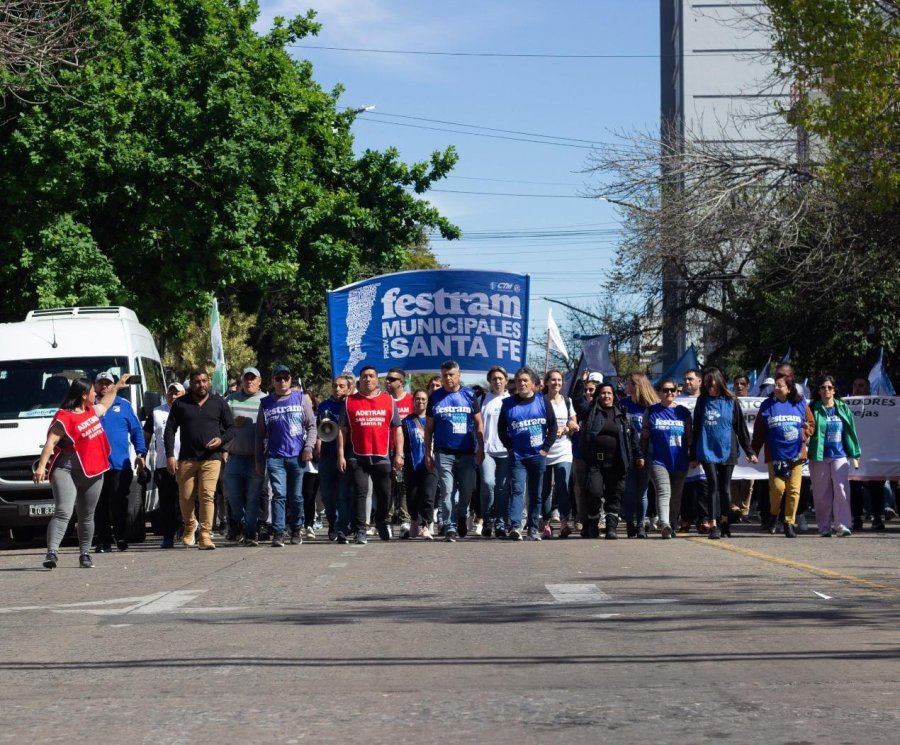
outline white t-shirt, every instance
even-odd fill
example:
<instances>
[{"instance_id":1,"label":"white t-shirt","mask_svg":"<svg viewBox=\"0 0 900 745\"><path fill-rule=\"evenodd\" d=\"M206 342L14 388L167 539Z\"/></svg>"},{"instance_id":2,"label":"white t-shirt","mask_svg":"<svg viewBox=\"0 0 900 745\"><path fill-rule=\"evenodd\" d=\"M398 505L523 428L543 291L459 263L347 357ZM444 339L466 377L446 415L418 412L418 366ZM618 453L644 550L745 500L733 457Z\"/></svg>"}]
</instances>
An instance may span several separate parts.
<instances>
[{"instance_id":1,"label":"white t-shirt","mask_svg":"<svg viewBox=\"0 0 900 745\"><path fill-rule=\"evenodd\" d=\"M168 403L164 403L159 406L155 407L153 411L153 432L155 451L155 457L154 468L157 469L167 468L164 440L164 433L170 410ZM177 460L180 449L180 430L175 432L174 455Z\"/></svg>"},{"instance_id":2,"label":"white t-shirt","mask_svg":"<svg viewBox=\"0 0 900 745\"><path fill-rule=\"evenodd\" d=\"M547 465L550 466L573 461L572 441L566 433L558 437L549 450L547 457ZM552 403L558 427L564 427L570 418L576 415L570 399L566 397L561 397L561 399Z\"/></svg>"},{"instance_id":3,"label":"white t-shirt","mask_svg":"<svg viewBox=\"0 0 900 745\"><path fill-rule=\"evenodd\" d=\"M484 426L485 452L495 457L505 457L508 453L498 434L498 424L502 400L508 397L509 393L504 390L501 394L487 393L481 404L481 412Z\"/></svg>"}]
</instances>

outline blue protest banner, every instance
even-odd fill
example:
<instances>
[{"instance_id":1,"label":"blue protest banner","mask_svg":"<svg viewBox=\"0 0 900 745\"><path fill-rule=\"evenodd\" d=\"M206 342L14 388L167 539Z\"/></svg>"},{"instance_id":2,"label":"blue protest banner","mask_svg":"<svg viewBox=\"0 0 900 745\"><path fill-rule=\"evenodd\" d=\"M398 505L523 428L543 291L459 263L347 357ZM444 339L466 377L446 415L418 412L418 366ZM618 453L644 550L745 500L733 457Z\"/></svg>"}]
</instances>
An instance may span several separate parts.
<instances>
[{"instance_id":1,"label":"blue protest banner","mask_svg":"<svg viewBox=\"0 0 900 745\"><path fill-rule=\"evenodd\" d=\"M352 372L356 376L363 365L373 365L382 375L391 367L400 367L409 372L435 372L446 359L455 359L464 372L486 372L491 366L501 365L510 370L523 365L527 355L529 275L490 271L445 269L403 272L375 277L328 292L327 301L332 373Z\"/></svg>"}]
</instances>

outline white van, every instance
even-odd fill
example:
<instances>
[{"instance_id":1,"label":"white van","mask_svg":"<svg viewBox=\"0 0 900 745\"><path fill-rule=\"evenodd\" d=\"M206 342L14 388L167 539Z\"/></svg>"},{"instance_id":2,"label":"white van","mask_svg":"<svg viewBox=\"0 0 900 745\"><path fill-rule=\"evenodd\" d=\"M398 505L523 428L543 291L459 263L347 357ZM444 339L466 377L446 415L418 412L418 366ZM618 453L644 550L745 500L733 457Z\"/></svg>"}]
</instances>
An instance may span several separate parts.
<instances>
[{"instance_id":1,"label":"white van","mask_svg":"<svg viewBox=\"0 0 900 745\"><path fill-rule=\"evenodd\" d=\"M0 535L27 541L44 529L53 511L53 501L49 486L32 484L32 470L45 441L49 423L74 378L83 377L93 380L98 372L109 370L117 376L123 373L141 375L140 383L124 388L119 395L129 400L143 424L145 408L155 406L164 395L165 381L159 355L150 332L140 324L134 312L126 307L75 307L30 311L24 322L0 324ZM145 537L145 512L155 501L155 493L146 494L135 478L130 499L127 541L140 543Z\"/></svg>"}]
</instances>

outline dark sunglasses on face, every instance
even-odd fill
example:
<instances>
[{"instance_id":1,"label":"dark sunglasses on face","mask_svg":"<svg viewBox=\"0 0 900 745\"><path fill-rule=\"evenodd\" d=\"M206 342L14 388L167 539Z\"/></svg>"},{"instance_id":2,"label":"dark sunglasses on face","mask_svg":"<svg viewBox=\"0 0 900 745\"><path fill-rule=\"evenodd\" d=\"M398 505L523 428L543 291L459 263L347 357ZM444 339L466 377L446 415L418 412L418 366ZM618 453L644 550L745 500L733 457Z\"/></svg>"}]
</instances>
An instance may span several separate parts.
<instances>
[{"instance_id":1,"label":"dark sunglasses on face","mask_svg":"<svg viewBox=\"0 0 900 745\"><path fill-rule=\"evenodd\" d=\"M279 375L274 376L274 380L279 382L283 382L288 381L291 379L291 375L281 374Z\"/></svg>"},{"instance_id":2,"label":"dark sunglasses on face","mask_svg":"<svg viewBox=\"0 0 900 745\"><path fill-rule=\"evenodd\" d=\"M385 378L386 382L390 383L399 382L403 379L400 378L392 377L389 377Z\"/></svg>"},{"instance_id":3,"label":"dark sunglasses on face","mask_svg":"<svg viewBox=\"0 0 900 745\"><path fill-rule=\"evenodd\" d=\"M662 388L660 393L675 393L677 389L673 388Z\"/></svg>"},{"instance_id":4,"label":"dark sunglasses on face","mask_svg":"<svg viewBox=\"0 0 900 745\"><path fill-rule=\"evenodd\" d=\"M835 388L831 385L821 385L820 388L820 390L832 390Z\"/></svg>"}]
</instances>

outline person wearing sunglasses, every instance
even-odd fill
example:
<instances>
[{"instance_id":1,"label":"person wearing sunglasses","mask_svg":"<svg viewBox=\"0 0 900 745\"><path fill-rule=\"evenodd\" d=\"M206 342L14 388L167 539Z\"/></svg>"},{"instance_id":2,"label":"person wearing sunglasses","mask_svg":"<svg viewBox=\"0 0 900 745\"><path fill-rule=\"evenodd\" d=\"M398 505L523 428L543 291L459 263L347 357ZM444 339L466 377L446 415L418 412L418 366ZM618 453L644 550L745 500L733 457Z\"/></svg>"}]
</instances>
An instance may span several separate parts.
<instances>
[{"instance_id":1,"label":"person wearing sunglasses","mask_svg":"<svg viewBox=\"0 0 900 745\"><path fill-rule=\"evenodd\" d=\"M769 476L770 517L766 529L774 535L777 517L784 499L784 535L788 538L796 538L795 520L799 501L803 466L807 458L807 442L814 430L815 423L806 401L798 391L792 374L780 372L775 375L773 394L762 403L755 421L751 445L753 452L758 454L764 444Z\"/></svg>"},{"instance_id":2,"label":"person wearing sunglasses","mask_svg":"<svg viewBox=\"0 0 900 745\"><path fill-rule=\"evenodd\" d=\"M750 449L750 440L740 403L733 392L728 389L724 376L718 368L708 367L703 372L700 394L695 405L692 424L693 432L689 459L692 468L699 462L705 474L707 483L706 498L707 513L710 517L709 539L719 539L723 535L730 536L729 515L731 477L738 458L738 445L745 454L749 462L754 463L758 460Z\"/></svg>"},{"instance_id":3,"label":"person wearing sunglasses","mask_svg":"<svg viewBox=\"0 0 900 745\"><path fill-rule=\"evenodd\" d=\"M256 440L257 472L262 475L267 469L272 492L271 511L273 535L271 541L272 547L283 547L286 527L286 506L290 503L290 544L302 544L304 523L303 478L307 463L311 460L317 437L317 423L311 400L301 391L292 390L292 374L285 365L275 365L271 377L273 391L261 400L257 419Z\"/></svg>"},{"instance_id":4,"label":"person wearing sunglasses","mask_svg":"<svg viewBox=\"0 0 900 745\"><path fill-rule=\"evenodd\" d=\"M849 470L851 464L858 470L861 452L853 414L848 405L838 398L834 377L826 375L820 381L810 409L816 427L808 443L809 466L817 526L821 537L831 537L833 524L835 533L840 536L850 536L851 516Z\"/></svg>"},{"instance_id":5,"label":"person wearing sunglasses","mask_svg":"<svg viewBox=\"0 0 900 745\"><path fill-rule=\"evenodd\" d=\"M692 422L690 410L676 402L677 386L673 379L667 378L661 381L659 388L660 402L649 407L644 417L641 438L641 447L650 469L650 479L656 492L661 538L670 540L674 534L672 525L678 523L681 510L682 493L688 468L688 456L692 435Z\"/></svg>"}]
</instances>

